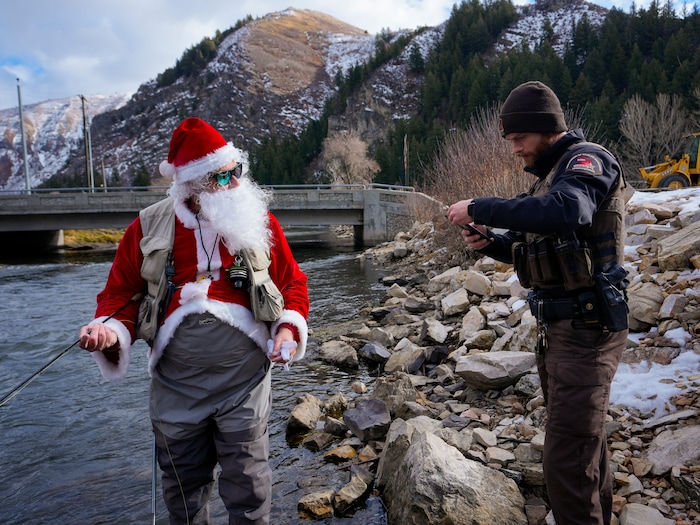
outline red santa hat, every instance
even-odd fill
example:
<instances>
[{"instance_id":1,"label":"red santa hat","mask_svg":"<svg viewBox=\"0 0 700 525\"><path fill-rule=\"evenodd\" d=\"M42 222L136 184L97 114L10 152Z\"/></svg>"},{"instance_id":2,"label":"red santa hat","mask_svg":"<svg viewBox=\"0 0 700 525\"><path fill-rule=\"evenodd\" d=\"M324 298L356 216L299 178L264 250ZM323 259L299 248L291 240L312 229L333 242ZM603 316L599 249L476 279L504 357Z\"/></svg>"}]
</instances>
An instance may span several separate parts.
<instances>
[{"instance_id":1,"label":"red santa hat","mask_svg":"<svg viewBox=\"0 0 700 525\"><path fill-rule=\"evenodd\" d=\"M240 161L240 151L224 139L220 133L209 124L198 118L191 117L184 120L174 131L171 139L167 161L163 161L160 165L160 173L164 176L174 178L175 183L181 183L199 178L216 171L233 161Z\"/></svg>"}]
</instances>

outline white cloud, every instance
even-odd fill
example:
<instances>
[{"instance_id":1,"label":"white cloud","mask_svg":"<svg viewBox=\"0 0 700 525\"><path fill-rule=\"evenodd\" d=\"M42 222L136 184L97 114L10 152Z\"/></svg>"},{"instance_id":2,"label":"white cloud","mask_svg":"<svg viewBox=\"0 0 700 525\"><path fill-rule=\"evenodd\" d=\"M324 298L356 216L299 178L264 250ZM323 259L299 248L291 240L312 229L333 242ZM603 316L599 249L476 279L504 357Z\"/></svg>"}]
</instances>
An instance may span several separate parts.
<instances>
[{"instance_id":1,"label":"white cloud","mask_svg":"<svg viewBox=\"0 0 700 525\"><path fill-rule=\"evenodd\" d=\"M0 26L0 108L17 106L16 76L21 79L23 103L28 104L45 100L83 94L110 93L135 91L139 86L174 64L184 51L206 37L227 29L246 16L261 17L271 12L283 10L290 6L289 0L261 0L251 1L209 0L195 6L188 0L103 0L96 2L85 0L58 2L51 0L28 0L4 6ZM353 2L331 3L324 0L300 0L293 7L321 11L374 34L385 28L396 29L438 24L447 19L453 4L452 0L389 0L383 1L357 0Z\"/></svg>"}]
</instances>

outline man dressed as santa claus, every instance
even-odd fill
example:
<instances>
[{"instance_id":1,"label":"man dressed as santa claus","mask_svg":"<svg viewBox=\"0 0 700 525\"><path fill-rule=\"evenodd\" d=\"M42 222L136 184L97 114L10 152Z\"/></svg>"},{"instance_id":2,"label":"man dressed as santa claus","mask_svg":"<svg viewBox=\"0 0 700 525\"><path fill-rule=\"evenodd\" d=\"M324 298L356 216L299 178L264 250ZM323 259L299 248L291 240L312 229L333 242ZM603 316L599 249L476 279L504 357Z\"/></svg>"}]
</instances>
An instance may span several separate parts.
<instances>
[{"instance_id":1,"label":"man dressed as santa claus","mask_svg":"<svg viewBox=\"0 0 700 525\"><path fill-rule=\"evenodd\" d=\"M267 426L271 402L271 364L300 360L306 351L308 304L307 278L296 263L279 223L268 210L269 195L245 175L247 158L210 125L198 118L187 118L173 131L168 157L160 166L161 174L174 177L167 199L148 208L126 229L103 291L98 294L95 319L80 329L80 346L92 353L103 376L111 382L126 377L132 343L142 334L143 310L135 299L148 291L148 282L144 275L155 239L168 254L167 269L157 271L168 275L169 289L148 354L151 378L150 415L155 435L164 496L171 524L208 524L208 501L213 488L215 465L220 464L219 491L230 515L229 524L268 524L271 499L271 472L268 462L269 444ZM275 319L257 320L251 307L250 270L245 268L242 249L269 254L269 275L285 304ZM170 225L170 234L159 237L149 230L154 223Z\"/></svg>"}]
</instances>

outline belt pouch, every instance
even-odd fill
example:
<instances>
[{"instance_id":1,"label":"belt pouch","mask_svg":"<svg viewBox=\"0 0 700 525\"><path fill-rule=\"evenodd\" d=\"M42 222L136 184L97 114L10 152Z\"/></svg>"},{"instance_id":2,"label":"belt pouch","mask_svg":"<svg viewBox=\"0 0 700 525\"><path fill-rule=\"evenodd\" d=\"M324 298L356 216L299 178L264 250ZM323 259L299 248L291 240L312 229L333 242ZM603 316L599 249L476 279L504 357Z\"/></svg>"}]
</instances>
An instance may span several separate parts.
<instances>
[{"instance_id":1,"label":"belt pouch","mask_svg":"<svg viewBox=\"0 0 700 525\"><path fill-rule=\"evenodd\" d=\"M617 332L628 328L629 318L629 311L628 306L622 291L617 287L611 284L604 274L595 276L595 286L597 293L600 298L603 321L604 325L612 332Z\"/></svg>"},{"instance_id":2,"label":"belt pouch","mask_svg":"<svg viewBox=\"0 0 700 525\"><path fill-rule=\"evenodd\" d=\"M585 324L592 325L599 325L601 322L600 309L598 305L598 299L595 292L586 292L579 295L577 299L578 300L579 314L580 318L584 321Z\"/></svg>"}]
</instances>

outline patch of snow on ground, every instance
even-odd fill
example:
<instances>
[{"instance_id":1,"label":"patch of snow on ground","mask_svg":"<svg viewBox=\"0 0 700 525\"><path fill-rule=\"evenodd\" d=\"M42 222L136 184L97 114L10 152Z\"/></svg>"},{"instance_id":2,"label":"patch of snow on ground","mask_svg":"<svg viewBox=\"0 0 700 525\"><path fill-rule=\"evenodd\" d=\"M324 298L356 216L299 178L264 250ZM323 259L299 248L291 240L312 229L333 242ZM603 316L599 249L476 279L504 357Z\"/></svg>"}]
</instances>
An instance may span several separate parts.
<instances>
[{"instance_id":1,"label":"patch of snow on ground","mask_svg":"<svg viewBox=\"0 0 700 525\"><path fill-rule=\"evenodd\" d=\"M629 364L621 363L611 386L611 404L636 409L645 414L658 417L675 411L675 407L670 402L671 397L682 394L690 383L700 381L700 355L691 350L686 350L686 344L693 337L686 330L679 328L666 332L665 336L678 342L681 347L681 354L668 365L652 364ZM637 191L630 200L631 205L646 202L661 205L665 204L680 209L680 215L696 213L700 208L700 188L688 188L671 191L655 192L645 192ZM700 270L688 271L684 278L697 278ZM629 338L639 340L644 334L631 333ZM635 246L625 248L634 251Z\"/></svg>"},{"instance_id":2,"label":"patch of snow on ground","mask_svg":"<svg viewBox=\"0 0 700 525\"><path fill-rule=\"evenodd\" d=\"M700 356L692 351L686 351L685 345L691 339L691 335L684 329L679 328L666 332L665 336L672 339L681 345L681 353L669 365L651 364L633 364L621 363L615 376L611 388L611 404L637 409L644 415L659 417L675 411L675 407L668 401L673 397L684 393L688 385L700 375ZM642 334L630 334L630 338L638 337Z\"/></svg>"}]
</instances>

